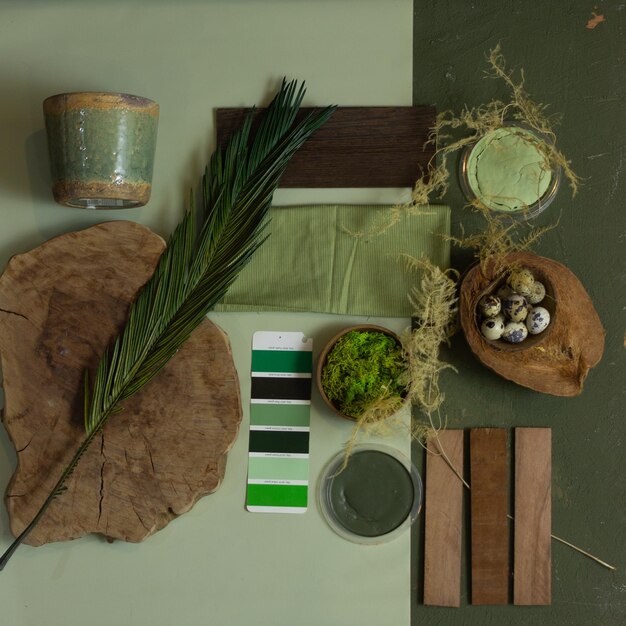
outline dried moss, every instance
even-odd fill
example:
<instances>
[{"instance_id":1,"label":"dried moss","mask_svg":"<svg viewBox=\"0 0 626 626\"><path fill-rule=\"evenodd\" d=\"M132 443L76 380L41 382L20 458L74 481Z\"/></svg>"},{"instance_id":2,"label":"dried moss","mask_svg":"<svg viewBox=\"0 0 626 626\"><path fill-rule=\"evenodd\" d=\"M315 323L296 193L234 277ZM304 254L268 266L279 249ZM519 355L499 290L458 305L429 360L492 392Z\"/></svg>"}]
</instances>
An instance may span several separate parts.
<instances>
[{"instance_id":1,"label":"dried moss","mask_svg":"<svg viewBox=\"0 0 626 626\"><path fill-rule=\"evenodd\" d=\"M554 224L541 227L533 227L527 222L512 221L505 215L497 215L487 209L478 209L485 221L485 227L472 235L464 235L462 224L460 237L447 236L447 239L457 246L475 249L475 256L479 263L484 276L498 276L515 269L506 258L512 253L530 250L533 244L548 232L558 226L558 221Z\"/></svg>"},{"instance_id":2,"label":"dried moss","mask_svg":"<svg viewBox=\"0 0 626 626\"><path fill-rule=\"evenodd\" d=\"M485 73L486 78L502 80L510 90L510 101L493 100L477 107L463 109L460 113L445 111L438 114L434 126L431 130L428 143L433 144L437 147L435 157L421 177L417 180L413 190L413 202L417 204L427 204L431 198L442 198L447 191L450 172L448 161L450 157L475 142L488 132L501 128L511 121L518 122L532 129L539 135L535 145L543 154L550 167L555 171L560 168L568 181L573 197L577 192L580 180L571 167L571 163L557 147L555 128L560 122L560 115L548 115L548 105L534 102L525 90L525 78L523 68L519 72L519 78L515 79L515 72L507 68L499 45L488 53L487 59L489 67ZM481 210L489 210L478 198L469 203L474 208ZM435 165L438 157L440 165Z\"/></svg>"}]
</instances>

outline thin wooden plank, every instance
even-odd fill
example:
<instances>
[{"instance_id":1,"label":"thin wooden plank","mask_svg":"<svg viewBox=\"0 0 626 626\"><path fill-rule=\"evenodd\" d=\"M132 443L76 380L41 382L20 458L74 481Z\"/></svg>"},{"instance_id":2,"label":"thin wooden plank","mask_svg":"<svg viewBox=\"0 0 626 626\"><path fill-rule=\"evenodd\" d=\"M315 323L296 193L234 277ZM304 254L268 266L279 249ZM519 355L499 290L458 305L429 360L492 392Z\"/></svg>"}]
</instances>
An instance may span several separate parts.
<instances>
[{"instance_id":1,"label":"thin wooden plank","mask_svg":"<svg viewBox=\"0 0 626 626\"><path fill-rule=\"evenodd\" d=\"M471 429L470 437L471 507L471 590L472 604L481 605L507 604L509 597L509 530L508 515L507 433L505 429Z\"/></svg>"},{"instance_id":2,"label":"thin wooden plank","mask_svg":"<svg viewBox=\"0 0 626 626\"><path fill-rule=\"evenodd\" d=\"M293 157L281 181L281 187L303 188L372 187L412 187L433 156L435 147L431 145L425 146L429 132L435 121L436 109L430 106L409 107L339 107L327 123L316 132ZM216 114L217 137L218 145L224 146L232 133L242 122L249 109L241 108L218 108ZM303 108L296 119L301 119L313 109Z\"/></svg>"},{"instance_id":3,"label":"thin wooden plank","mask_svg":"<svg viewBox=\"0 0 626 626\"><path fill-rule=\"evenodd\" d=\"M463 430L446 430L438 434L438 439L429 440L426 467L425 517L424 605L459 607L461 598L462 509L464 485L452 470L441 454L442 448L455 469L463 476Z\"/></svg>"},{"instance_id":4,"label":"thin wooden plank","mask_svg":"<svg viewBox=\"0 0 626 626\"><path fill-rule=\"evenodd\" d=\"M515 428L515 496L514 531L514 605L551 605L551 428Z\"/></svg>"}]
</instances>

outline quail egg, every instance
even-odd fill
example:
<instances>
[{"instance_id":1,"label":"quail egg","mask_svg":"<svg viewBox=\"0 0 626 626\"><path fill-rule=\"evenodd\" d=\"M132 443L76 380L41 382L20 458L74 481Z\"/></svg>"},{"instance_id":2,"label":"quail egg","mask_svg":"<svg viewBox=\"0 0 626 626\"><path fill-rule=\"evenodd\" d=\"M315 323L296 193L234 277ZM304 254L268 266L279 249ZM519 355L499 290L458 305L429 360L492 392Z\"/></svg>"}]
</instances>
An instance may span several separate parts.
<instances>
[{"instance_id":1,"label":"quail egg","mask_svg":"<svg viewBox=\"0 0 626 626\"><path fill-rule=\"evenodd\" d=\"M508 281L509 286L517 293L524 296L529 296L532 290L533 285L535 281L532 273L527 269L519 269L517 270L513 270L510 275Z\"/></svg>"},{"instance_id":2,"label":"quail egg","mask_svg":"<svg viewBox=\"0 0 626 626\"><path fill-rule=\"evenodd\" d=\"M518 294L514 294L506 298L502 303L502 309L507 317L509 319L514 322L522 322L526 317L528 313L528 304L524 296Z\"/></svg>"},{"instance_id":3,"label":"quail egg","mask_svg":"<svg viewBox=\"0 0 626 626\"><path fill-rule=\"evenodd\" d=\"M479 311L483 317L489 318L493 317L499 313L501 309L501 303L500 299L496 296L492 295L486 295L481 298L478 305Z\"/></svg>"},{"instance_id":4,"label":"quail egg","mask_svg":"<svg viewBox=\"0 0 626 626\"><path fill-rule=\"evenodd\" d=\"M483 321L481 325L481 332L484 337L489 340L496 340L500 339L503 333L504 329L504 323L503 319L504 318L500 319L500 315L492 318L488 318Z\"/></svg>"},{"instance_id":5,"label":"quail egg","mask_svg":"<svg viewBox=\"0 0 626 626\"><path fill-rule=\"evenodd\" d=\"M544 285L539 281L535 281L532 288L528 298L529 303L533 305L538 304L543 300L546 294L546 290Z\"/></svg>"},{"instance_id":6,"label":"quail egg","mask_svg":"<svg viewBox=\"0 0 626 626\"><path fill-rule=\"evenodd\" d=\"M539 334L547 328L550 322L550 315L547 309L543 307L532 307L526 320L526 326L530 334L534 335Z\"/></svg>"},{"instance_id":7,"label":"quail egg","mask_svg":"<svg viewBox=\"0 0 626 626\"><path fill-rule=\"evenodd\" d=\"M513 289L509 286L506 284L502 284L499 288L496 293L497 297L498 297L502 300L506 299L508 297L514 293Z\"/></svg>"},{"instance_id":8,"label":"quail egg","mask_svg":"<svg viewBox=\"0 0 626 626\"><path fill-rule=\"evenodd\" d=\"M522 322L511 321L505 325L501 338L510 343L519 343L525 340L528 335L528 330L525 324Z\"/></svg>"}]
</instances>

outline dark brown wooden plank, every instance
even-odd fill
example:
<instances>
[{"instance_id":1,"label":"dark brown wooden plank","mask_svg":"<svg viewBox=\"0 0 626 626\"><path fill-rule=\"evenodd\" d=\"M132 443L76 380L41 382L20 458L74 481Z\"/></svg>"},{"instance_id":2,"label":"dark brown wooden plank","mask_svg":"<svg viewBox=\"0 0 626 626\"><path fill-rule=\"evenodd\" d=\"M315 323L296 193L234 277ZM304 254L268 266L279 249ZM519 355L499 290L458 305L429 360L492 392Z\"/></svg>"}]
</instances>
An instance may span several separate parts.
<instances>
[{"instance_id":1,"label":"dark brown wooden plank","mask_svg":"<svg viewBox=\"0 0 626 626\"><path fill-rule=\"evenodd\" d=\"M482 605L503 604L508 603L509 589L509 533L507 481L507 464L506 429L479 428L470 431L471 509L471 590L472 604Z\"/></svg>"},{"instance_id":2,"label":"dark brown wooden plank","mask_svg":"<svg viewBox=\"0 0 626 626\"><path fill-rule=\"evenodd\" d=\"M281 181L281 187L301 188L340 187L411 187L434 154L434 145L424 147L429 132L435 121L436 109L430 106L410 107L339 107L327 123L315 133L293 157ZM219 108L216 113L217 141L223 147L232 133L240 125L249 109L241 108ZM304 107L300 112L298 120L312 110Z\"/></svg>"},{"instance_id":3,"label":"dark brown wooden plank","mask_svg":"<svg viewBox=\"0 0 626 626\"><path fill-rule=\"evenodd\" d=\"M425 526L424 605L459 607L461 595L460 590L461 576L463 484L447 463L441 453L442 449L455 469L463 476L463 430L446 430L438 434L438 438L429 440L426 467Z\"/></svg>"},{"instance_id":4,"label":"dark brown wooden plank","mask_svg":"<svg viewBox=\"0 0 626 626\"><path fill-rule=\"evenodd\" d=\"M551 605L551 428L515 428L515 497L514 530L514 605Z\"/></svg>"}]
</instances>

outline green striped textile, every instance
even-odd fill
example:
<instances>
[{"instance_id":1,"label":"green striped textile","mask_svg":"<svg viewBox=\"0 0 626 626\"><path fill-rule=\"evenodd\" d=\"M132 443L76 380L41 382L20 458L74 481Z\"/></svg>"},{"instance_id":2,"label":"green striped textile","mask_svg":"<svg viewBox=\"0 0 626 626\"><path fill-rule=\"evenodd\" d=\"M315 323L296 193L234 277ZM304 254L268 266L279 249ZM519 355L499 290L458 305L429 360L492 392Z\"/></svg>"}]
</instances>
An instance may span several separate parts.
<instances>
[{"instance_id":1,"label":"green striped textile","mask_svg":"<svg viewBox=\"0 0 626 626\"><path fill-rule=\"evenodd\" d=\"M401 212L399 220L394 223L389 205L310 205L306 206L275 207L270 210L269 238L256 253L229 290L224 300L216 309L223 311L293 311L393 317L410 317L411 309L407 296L412 286L419 285L419 277L409 273L400 256L405 253L417 258L426 256L439 267L448 268L450 260L450 243L444 237L450 233L450 209L444 205L423 207L417 216Z\"/></svg>"}]
</instances>

